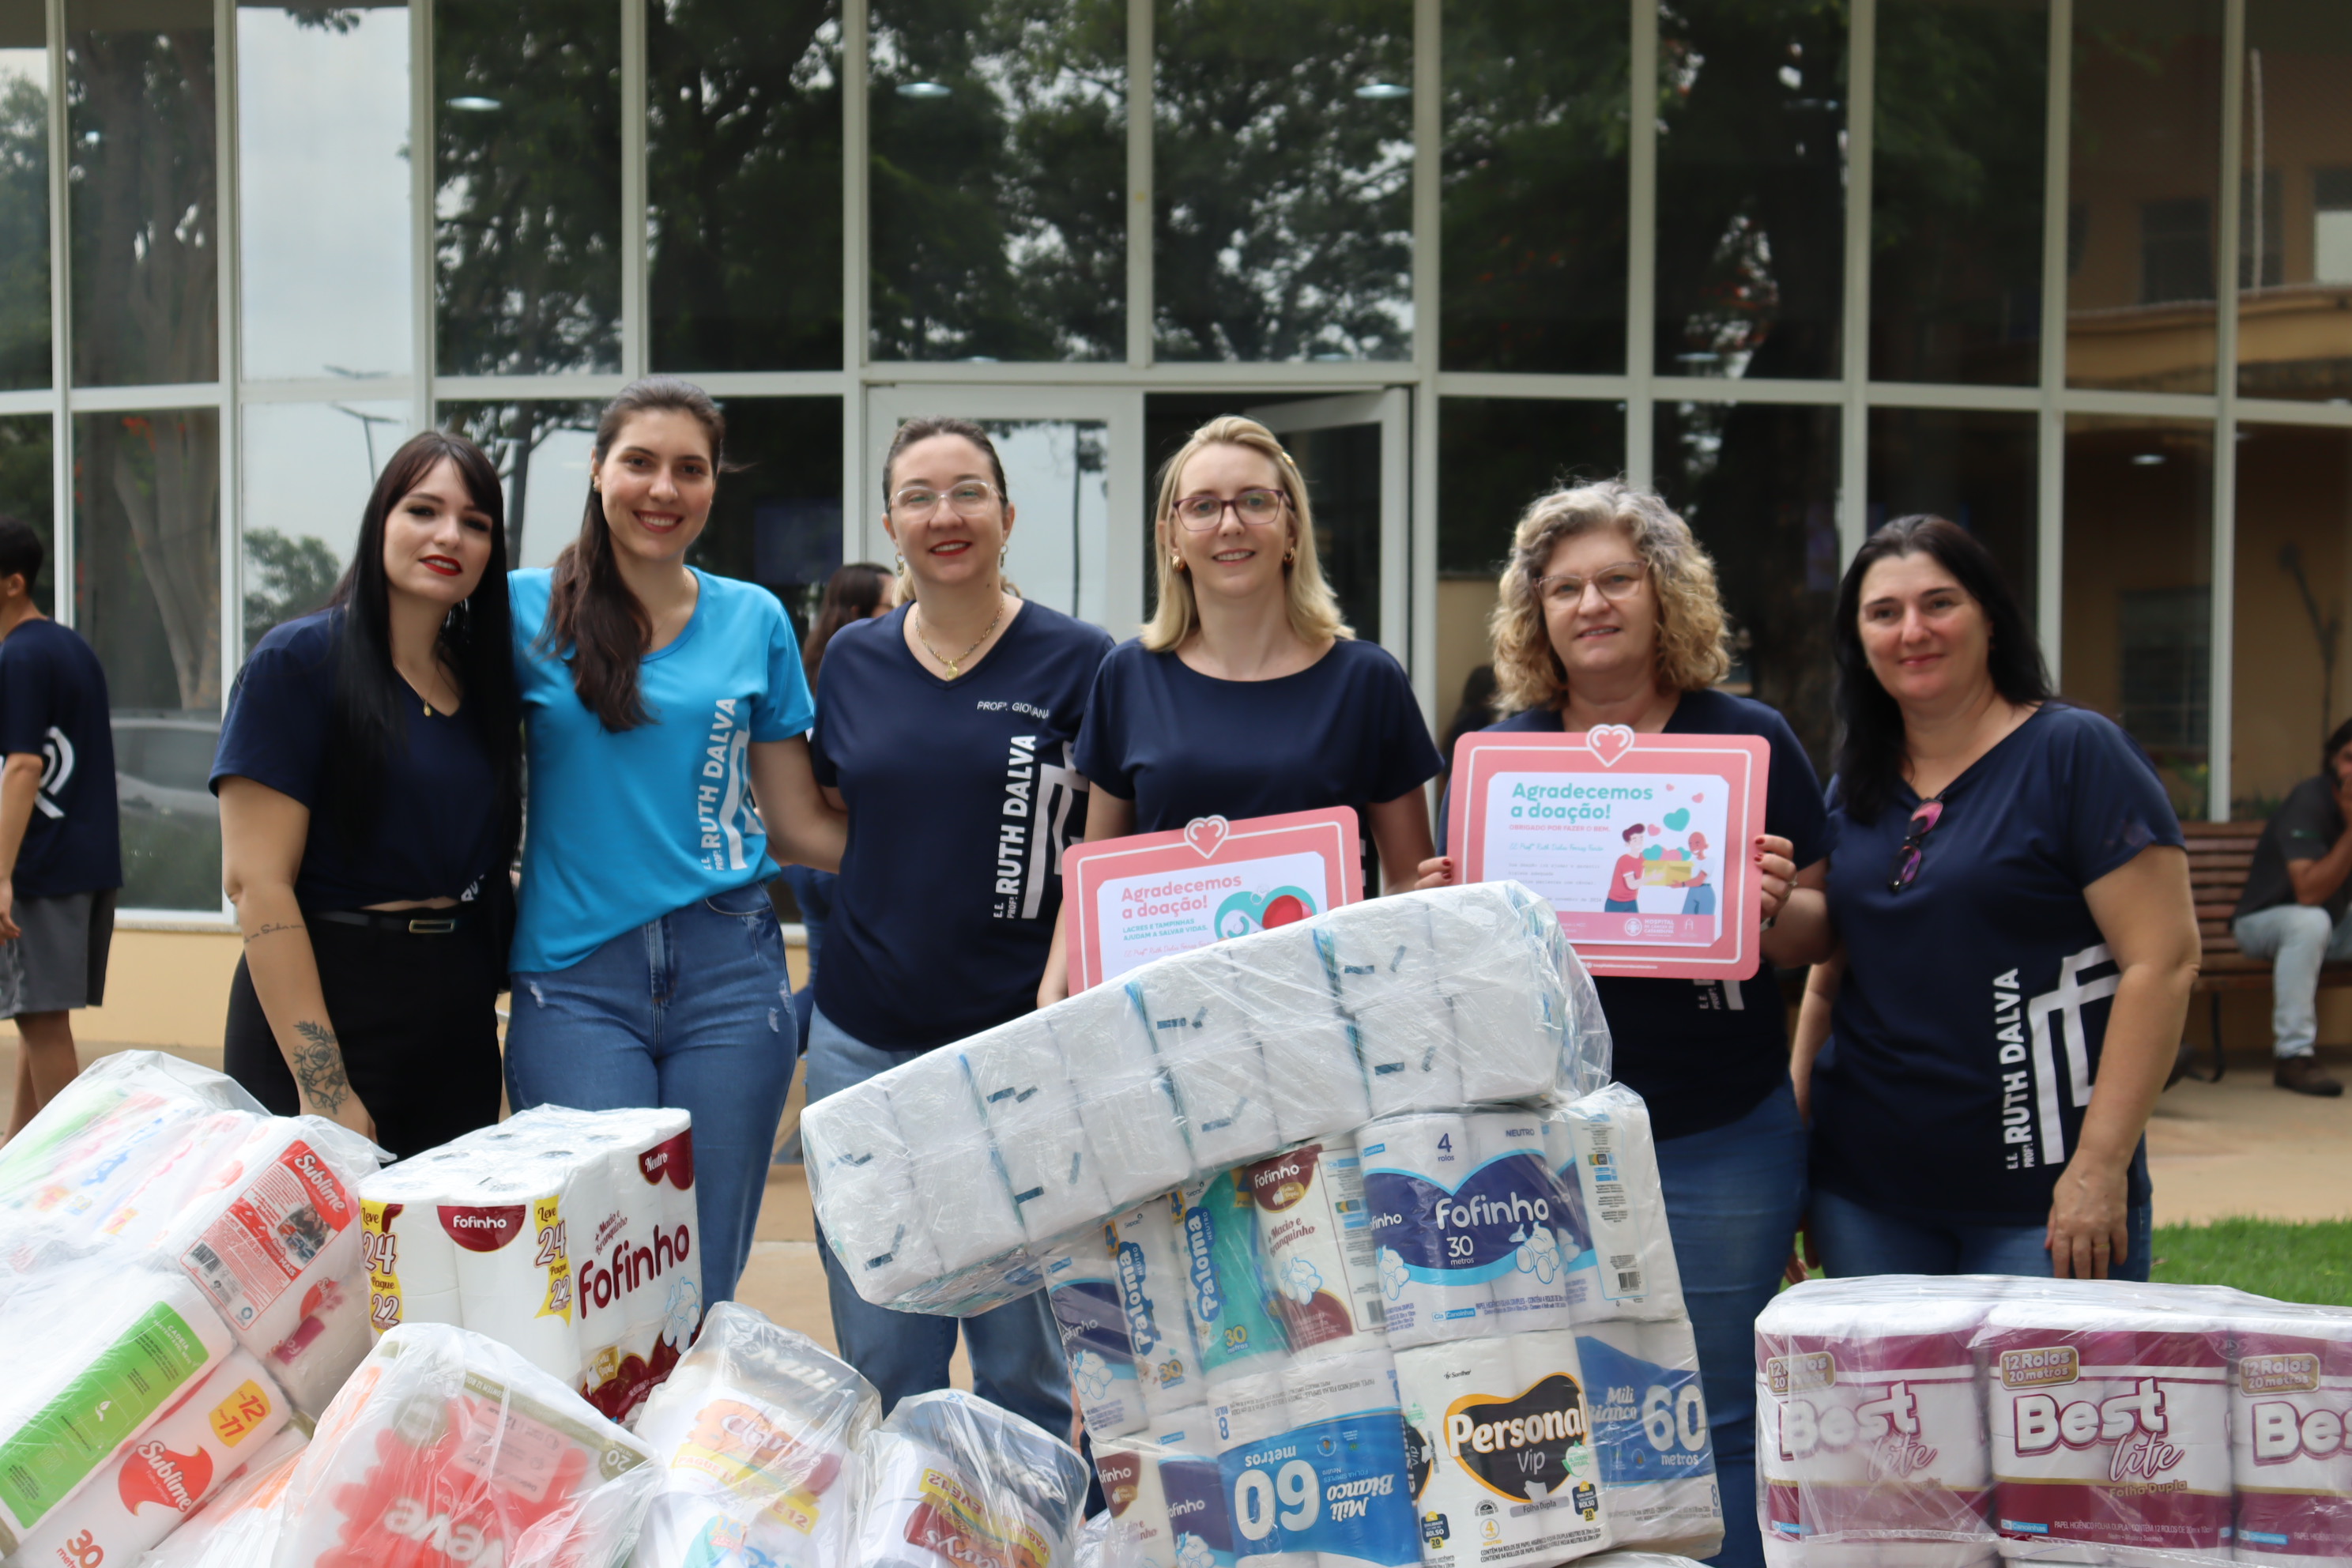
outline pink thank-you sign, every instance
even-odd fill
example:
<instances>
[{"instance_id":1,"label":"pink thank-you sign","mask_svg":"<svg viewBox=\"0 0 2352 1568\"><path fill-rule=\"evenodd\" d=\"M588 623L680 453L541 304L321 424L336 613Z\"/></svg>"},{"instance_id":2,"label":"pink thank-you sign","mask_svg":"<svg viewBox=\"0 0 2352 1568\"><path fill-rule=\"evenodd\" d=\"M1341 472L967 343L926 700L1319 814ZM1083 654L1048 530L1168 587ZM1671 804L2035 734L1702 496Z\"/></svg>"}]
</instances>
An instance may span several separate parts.
<instances>
[{"instance_id":1,"label":"pink thank-you sign","mask_svg":"<svg viewBox=\"0 0 2352 1568\"><path fill-rule=\"evenodd\" d=\"M1738 980L1758 971L1761 888L1748 842L1763 823L1769 748L1760 737L1640 734L1622 724L1576 733L1483 731L1462 738L1452 779L1448 840L1465 881L1515 879L1552 902L1565 934L1595 974Z\"/></svg>"},{"instance_id":2,"label":"pink thank-you sign","mask_svg":"<svg viewBox=\"0 0 2352 1568\"><path fill-rule=\"evenodd\" d=\"M1196 817L1185 828L1072 846L1064 855L1065 898L1068 907L1070 989L1075 993L1116 977L1154 958L1311 917L1363 896L1358 815L1348 806L1233 821L1221 816Z\"/></svg>"}]
</instances>

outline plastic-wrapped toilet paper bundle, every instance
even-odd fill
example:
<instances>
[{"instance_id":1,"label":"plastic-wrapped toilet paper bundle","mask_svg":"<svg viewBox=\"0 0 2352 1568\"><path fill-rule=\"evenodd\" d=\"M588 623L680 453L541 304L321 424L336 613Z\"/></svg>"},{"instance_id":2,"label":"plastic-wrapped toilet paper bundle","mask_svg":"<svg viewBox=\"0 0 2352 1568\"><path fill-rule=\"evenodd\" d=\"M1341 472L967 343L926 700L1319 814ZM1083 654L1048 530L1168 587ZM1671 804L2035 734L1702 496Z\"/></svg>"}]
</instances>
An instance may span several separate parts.
<instances>
[{"instance_id":1,"label":"plastic-wrapped toilet paper bundle","mask_svg":"<svg viewBox=\"0 0 2352 1568\"><path fill-rule=\"evenodd\" d=\"M2276 1563L2281 1568L2352 1568L2352 1313L2282 1313L2236 1323L2231 1421L2237 1508L2235 1542L2238 1561Z\"/></svg>"},{"instance_id":2,"label":"plastic-wrapped toilet paper bundle","mask_svg":"<svg viewBox=\"0 0 2352 1568\"><path fill-rule=\"evenodd\" d=\"M1409 1485L1395 1364L1383 1349L1370 1348L1293 1363L1282 1373L1282 1390L1289 1427L1279 1465L1252 1458L1250 1471L1227 1489L1234 1500L1238 1531L1243 1492L1255 1488L1263 1497L1269 1486L1286 1552L1313 1549L1318 1568L1397 1568L1418 1562L1420 1553ZM1311 1489L1297 1488L1291 1481L1302 1462L1312 1474ZM1308 1490L1304 1508L1294 1505L1293 1492ZM1221 1468L1233 1483L1233 1469L1221 1459Z\"/></svg>"},{"instance_id":3,"label":"plastic-wrapped toilet paper bundle","mask_svg":"<svg viewBox=\"0 0 2352 1568\"><path fill-rule=\"evenodd\" d=\"M584 1129L603 1149L604 1185L593 1165L581 1171L572 1191L575 1218L565 1220L569 1250L575 1266L574 1299L583 1373L579 1388L591 1404L611 1418L625 1421L676 1363L703 1315L699 1265L688 1268L698 1226L689 1114L683 1110L646 1108L596 1114Z\"/></svg>"},{"instance_id":4,"label":"plastic-wrapped toilet paper bundle","mask_svg":"<svg viewBox=\"0 0 2352 1568\"><path fill-rule=\"evenodd\" d=\"M213 1182L159 1238L158 1246L203 1287L246 1348L264 1356L296 1331L320 1286L353 1278L361 1267L362 1228L357 1178L373 1172L345 1167L311 1121L273 1118L260 1123L214 1173Z\"/></svg>"},{"instance_id":5,"label":"plastic-wrapped toilet paper bundle","mask_svg":"<svg viewBox=\"0 0 2352 1568\"><path fill-rule=\"evenodd\" d=\"M266 1367L294 1409L315 1422L373 1344L367 1314L368 1297L357 1281L328 1281L316 1293L297 1330L266 1357Z\"/></svg>"},{"instance_id":6,"label":"plastic-wrapped toilet paper bundle","mask_svg":"<svg viewBox=\"0 0 2352 1568\"><path fill-rule=\"evenodd\" d=\"M1087 1490L1086 1466L1074 1450L1033 1425L969 1394L951 1390L905 1398L860 1445L861 1497L856 1542L845 1562L865 1568L1046 1568L1067 1562Z\"/></svg>"},{"instance_id":7,"label":"plastic-wrapped toilet paper bundle","mask_svg":"<svg viewBox=\"0 0 2352 1568\"><path fill-rule=\"evenodd\" d=\"M1063 1053L1042 1015L1031 1014L974 1037L958 1048L973 1094L1001 1161L1025 1237L1039 1246L1102 1215L1110 1205L1109 1194L1087 1139Z\"/></svg>"},{"instance_id":8,"label":"plastic-wrapped toilet paper bundle","mask_svg":"<svg viewBox=\"0 0 2352 1568\"><path fill-rule=\"evenodd\" d=\"M31 1564L130 1563L165 1538L206 1499L269 1444L289 1417L288 1403L257 1361L241 1349L226 1357L108 1466L50 1513L17 1545L17 1562Z\"/></svg>"},{"instance_id":9,"label":"plastic-wrapped toilet paper bundle","mask_svg":"<svg viewBox=\"0 0 2352 1568\"><path fill-rule=\"evenodd\" d=\"M1264 932L1233 953L1236 968L1247 975L1249 1027L1259 1047L1278 1129L1285 1142L1303 1142L1356 1126L1372 1113L1350 1026L1337 1005L1326 947L1315 929L1293 924Z\"/></svg>"},{"instance_id":10,"label":"plastic-wrapped toilet paper bundle","mask_svg":"<svg viewBox=\"0 0 2352 1568\"><path fill-rule=\"evenodd\" d=\"M1125 1529L1122 1560L1137 1568L1177 1568L1178 1542L1171 1521L1160 1468L1160 1450L1150 1443L1129 1438L1108 1438L1095 1446L1096 1467L1111 1520Z\"/></svg>"},{"instance_id":11,"label":"plastic-wrapped toilet paper bundle","mask_svg":"<svg viewBox=\"0 0 2352 1568\"><path fill-rule=\"evenodd\" d=\"M927 1208L915 1195L912 1156L893 1112L887 1088L877 1078L820 1101L825 1114L803 1119L803 1159L813 1185L825 1194L819 1215L824 1237L855 1286L867 1300L888 1301L909 1298L950 1272L931 1245Z\"/></svg>"},{"instance_id":12,"label":"plastic-wrapped toilet paper bundle","mask_svg":"<svg viewBox=\"0 0 2352 1568\"><path fill-rule=\"evenodd\" d=\"M1723 1540L1723 1518L1694 1336L1688 1323L1617 1321L1585 1324L1575 1330L1612 1537L1618 1543L1712 1557Z\"/></svg>"},{"instance_id":13,"label":"plastic-wrapped toilet paper bundle","mask_svg":"<svg viewBox=\"0 0 2352 1568\"><path fill-rule=\"evenodd\" d=\"M1559 969L1530 967L1527 983L1507 985L1484 982L1482 957L1508 934L1528 932L1528 924L1500 884L1475 884L1465 890L1468 898L1428 901L1436 973L1450 1011L1464 1100L1474 1103L1538 1096L1550 1088L1563 1054L1569 1025L1569 1002ZM1558 937L1558 920L1545 907L1539 918ZM1566 963L1578 964L1570 952Z\"/></svg>"},{"instance_id":14,"label":"plastic-wrapped toilet paper bundle","mask_svg":"<svg viewBox=\"0 0 2352 1568\"><path fill-rule=\"evenodd\" d=\"M1150 1419L1138 1373L1138 1354L1122 1298L1116 1242L1106 1226L1049 1252L1045 1270L1048 1300L1059 1330L1078 1411L1089 1433L1105 1436L1142 1431Z\"/></svg>"},{"instance_id":15,"label":"plastic-wrapped toilet paper bundle","mask_svg":"<svg viewBox=\"0 0 2352 1568\"><path fill-rule=\"evenodd\" d=\"M91 1208L86 1217L91 1230L137 1245L152 1247L213 1184L218 1173L236 1158L236 1151L269 1119L240 1110L217 1110L175 1125L171 1134L140 1152L143 1173L106 1209Z\"/></svg>"},{"instance_id":16,"label":"plastic-wrapped toilet paper bundle","mask_svg":"<svg viewBox=\"0 0 2352 1568\"><path fill-rule=\"evenodd\" d=\"M183 1147L196 1126L224 1112L255 1120L266 1117L264 1107L226 1076L157 1052L134 1051L112 1054L91 1063L53 1098L22 1131L0 1148L0 1211L61 1220L79 1227L98 1228Z\"/></svg>"},{"instance_id":17,"label":"plastic-wrapped toilet paper bundle","mask_svg":"<svg viewBox=\"0 0 2352 1568\"><path fill-rule=\"evenodd\" d=\"M1396 1364L1415 1485L1420 1534L1428 1568L1463 1568L1493 1562L1559 1563L1597 1551L1609 1542L1609 1526L1575 1336L1566 1330L1419 1346L1398 1352Z\"/></svg>"},{"instance_id":18,"label":"plastic-wrapped toilet paper bundle","mask_svg":"<svg viewBox=\"0 0 2352 1568\"><path fill-rule=\"evenodd\" d=\"M1138 1381L1144 1405L1155 1424L1199 1405L1206 1396L1206 1381L1193 1341L1186 1299L1189 1289L1189 1256L1182 1234L1181 1194L1166 1192L1113 1217L1109 1226L1116 1281L1136 1359Z\"/></svg>"},{"instance_id":19,"label":"plastic-wrapped toilet paper bundle","mask_svg":"<svg viewBox=\"0 0 2352 1568\"><path fill-rule=\"evenodd\" d=\"M1374 1236L1366 1209L1360 1160L1352 1140L1309 1143L1244 1167L1239 1177L1246 1184L1258 1226L1258 1255L1289 1347L1296 1355L1318 1354L1385 1344L1385 1318Z\"/></svg>"},{"instance_id":20,"label":"plastic-wrapped toilet paper bundle","mask_svg":"<svg viewBox=\"0 0 2352 1568\"><path fill-rule=\"evenodd\" d=\"M2068 1300L2053 1291L2045 1299L2013 1293L1989 1309L1974 1344L1986 1367L1995 1528L2006 1554L2116 1564L2166 1563L2169 1552L2225 1553L2232 1510L2226 1323L2217 1318L2140 1305L2113 1292Z\"/></svg>"},{"instance_id":21,"label":"plastic-wrapped toilet paper bundle","mask_svg":"<svg viewBox=\"0 0 2352 1568\"><path fill-rule=\"evenodd\" d=\"M1295 1514L1305 1507L1311 1492L1312 1468L1288 1439L1292 1425L1280 1368L1237 1375L1217 1388L1211 1409L1218 1452L1221 1492L1228 1502L1236 1568L1318 1568L1313 1549L1285 1550L1275 1478L1291 1466L1287 1505ZM1307 1467L1303 1485L1297 1466Z\"/></svg>"},{"instance_id":22,"label":"plastic-wrapped toilet paper bundle","mask_svg":"<svg viewBox=\"0 0 2352 1568\"><path fill-rule=\"evenodd\" d=\"M773 1568L845 1568L855 1531L856 1449L880 1421L879 1397L866 1380L804 1336L774 1324L752 1310L730 1301L713 1307L700 1336L638 1415L636 1435L653 1452L664 1483L646 1516L633 1561L636 1568L706 1568L734 1562L768 1563Z\"/></svg>"},{"instance_id":23,"label":"plastic-wrapped toilet paper bundle","mask_svg":"<svg viewBox=\"0 0 2352 1568\"><path fill-rule=\"evenodd\" d=\"M888 1084L889 1103L906 1140L912 1189L928 1217L931 1249L950 1275L1021 1248L1027 1237L998 1152L987 1136L985 1122L958 1054L941 1049L917 1058L896 1073L868 1082Z\"/></svg>"},{"instance_id":24,"label":"plastic-wrapped toilet paper bundle","mask_svg":"<svg viewBox=\"0 0 2352 1568\"><path fill-rule=\"evenodd\" d=\"M1568 1260L1559 1245L1559 1216L1569 1205L1548 1163L1543 1116L1528 1110L1494 1109L1473 1112L1467 1119L1476 1165L1468 1191L1446 1206L1452 1232L1471 1237L1473 1258L1486 1260L1491 1298L1482 1320L1486 1333L1498 1334L1568 1328L1572 1325L1567 1292Z\"/></svg>"},{"instance_id":25,"label":"plastic-wrapped toilet paper bundle","mask_svg":"<svg viewBox=\"0 0 2352 1568\"><path fill-rule=\"evenodd\" d=\"M510 1348L467 1330L407 1323L385 1334L336 1400L288 1484L275 1568L455 1568L500 1563L562 1568L606 1568L634 1535L663 1478L644 1444Z\"/></svg>"},{"instance_id":26,"label":"plastic-wrapped toilet paper bundle","mask_svg":"<svg viewBox=\"0 0 2352 1568\"><path fill-rule=\"evenodd\" d=\"M139 1560L140 1568L254 1568L271 1562L283 1523L282 1500L299 1459L310 1442L309 1433L291 1425L283 1429L163 1542Z\"/></svg>"},{"instance_id":27,"label":"plastic-wrapped toilet paper bundle","mask_svg":"<svg viewBox=\"0 0 2352 1568\"><path fill-rule=\"evenodd\" d=\"M1084 1086L1076 1111L1112 1205L1125 1205L1180 1185L1194 1169L1174 1097L1139 1008L1124 986L1104 985L1079 994L1043 1014L1076 1083Z\"/></svg>"},{"instance_id":28,"label":"plastic-wrapped toilet paper bundle","mask_svg":"<svg viewBox=\"0 0 2352 1568\"><path fill-rule=\"evenodd\" d=\"M1571 1312L1578 1321L1620 1319L1669 1320L1685 1317L1680 1276L1668 1230L1649 1115L1638 1094L1622 1085L1612 1085L1549 1113L1546 1129L1547 1152L1560 1184L1576 1183L1586 1247L1570 1260Z\"/></svg>"},{"instance_id":29,"label":"plastic-wrapped toilet paper bundle","mask_svg":"<svg viewBox=\"0 0 2352 1568\"><path fill-rule=\"evenodd\" d=\"M1150 1031L1150 1037L1171 1080L1197 1169L1213 1169L1260 1157L1283 1143L1265 1062L1248 1016L1244 978L1221 945L1178 955L1133 972L1124 983Z\"/></svg>"},{"instance_id":30,"label":"plastic-wrapped toilet paper bundle","mask_svg":"<svg viewBox=\"0 0 2352 1568\"><path fill-rule=\"evenodd\" d=\"M1397 896L1350 907L1352 919L1333 922L1322 931L1340 1004L1355 1025L1357 1047L1373 1116L1464 1104L1463 1080L1450 1004L1442 991L1428 900Z\"/></svg>"},{"instance_id":31,"label":"plastic-wrapped toilet paper bundle","mask_svg":"<svg viewBox=\"0 0 2352 1568\"><path fill-rule=\"evenodd\" d=\"M1268 1298L1265 1272L1261 1265L1256 1218L1249 1187L1236 1169L1185 1187L1180 1194L1189 1285L1186 1300L1203 1374L1212 1384L1283 1360L1289 1353L1285 1332Z\"/></svg>"}]
</instances>

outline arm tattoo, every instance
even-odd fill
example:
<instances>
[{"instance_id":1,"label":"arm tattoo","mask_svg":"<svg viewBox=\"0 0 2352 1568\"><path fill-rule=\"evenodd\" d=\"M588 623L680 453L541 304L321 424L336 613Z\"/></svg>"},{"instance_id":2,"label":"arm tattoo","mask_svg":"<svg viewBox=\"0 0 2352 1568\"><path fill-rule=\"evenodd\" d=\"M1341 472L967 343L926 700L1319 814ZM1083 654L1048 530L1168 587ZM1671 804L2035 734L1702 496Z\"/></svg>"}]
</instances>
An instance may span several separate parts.
<instances>
[{"instance_id":1,"label":"arm tattoo","mask_svg":"<svg viewBox=\"0 0 2352 1568\"><path fill-rule=\"evenodd\" d=\"M265 936L283 931L307 929L302 921L267 923L246 934L243 940L247 946Z\"/></svg>"},{"instance_id":2,"label":"arm tattoo","mask_svg":"<svg viewBox=\"0 0 2352 1568\"><path fill-rule=\"evenodd\" d=\"M352 1093L336 1035L327 1026L305 1020L296 1022L294 1028L301 1042L295 1050L290 1065L304 1097L330 1117L340 1111Z\"/></svg>"}]
</instances>

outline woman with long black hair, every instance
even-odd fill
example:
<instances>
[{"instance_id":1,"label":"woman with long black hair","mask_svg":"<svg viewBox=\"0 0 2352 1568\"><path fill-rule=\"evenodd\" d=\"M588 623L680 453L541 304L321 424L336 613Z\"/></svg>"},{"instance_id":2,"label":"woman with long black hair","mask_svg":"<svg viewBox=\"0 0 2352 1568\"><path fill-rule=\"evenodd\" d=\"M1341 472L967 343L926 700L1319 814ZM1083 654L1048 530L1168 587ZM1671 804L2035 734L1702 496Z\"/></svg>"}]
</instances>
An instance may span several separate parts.
<instances>
[{"instance_id":1,"label":"woman with long black hair","mask_svg":"<svg viewBox=\"0 0 2352 1568\"><path fill-rule=\"evenodd\" d=\"M498 1119L500 1073L494 998L504 982L509 863L519 826L520 762L500 482L485 453L461 436L433 430L411 439L390 458L364 510L354 556L326 608L276 627L255 647L232 692L210 781L220 800L226 891L236 906L246 949L234 978L225 1039L227 1071L275 1113L313 1112L365 1132L403 1158Z\"/></svg>"}]
</instances>

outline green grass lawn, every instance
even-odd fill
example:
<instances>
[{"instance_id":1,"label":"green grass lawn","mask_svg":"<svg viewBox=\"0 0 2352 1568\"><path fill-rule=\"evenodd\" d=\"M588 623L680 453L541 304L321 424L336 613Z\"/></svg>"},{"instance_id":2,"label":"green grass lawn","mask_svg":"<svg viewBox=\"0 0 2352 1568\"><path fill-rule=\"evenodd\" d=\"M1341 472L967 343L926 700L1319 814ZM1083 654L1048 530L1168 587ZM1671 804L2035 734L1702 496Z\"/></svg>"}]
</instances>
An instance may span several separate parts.
<instances>
[{"instance_id":1,"label":"green grass lawn","mask_svg":"<svg viewBox=\"0 0 2352 1568\"><path fill-rule=\"evenodd\" d=\"M2241 1217L2207 1224L2162 1226L2154 1232L2152 1277L2157 1281L2226 1285L2279 1300L2352 1306L2352 1220L2291 1224Z\"/></svg>"}]
</instances>

